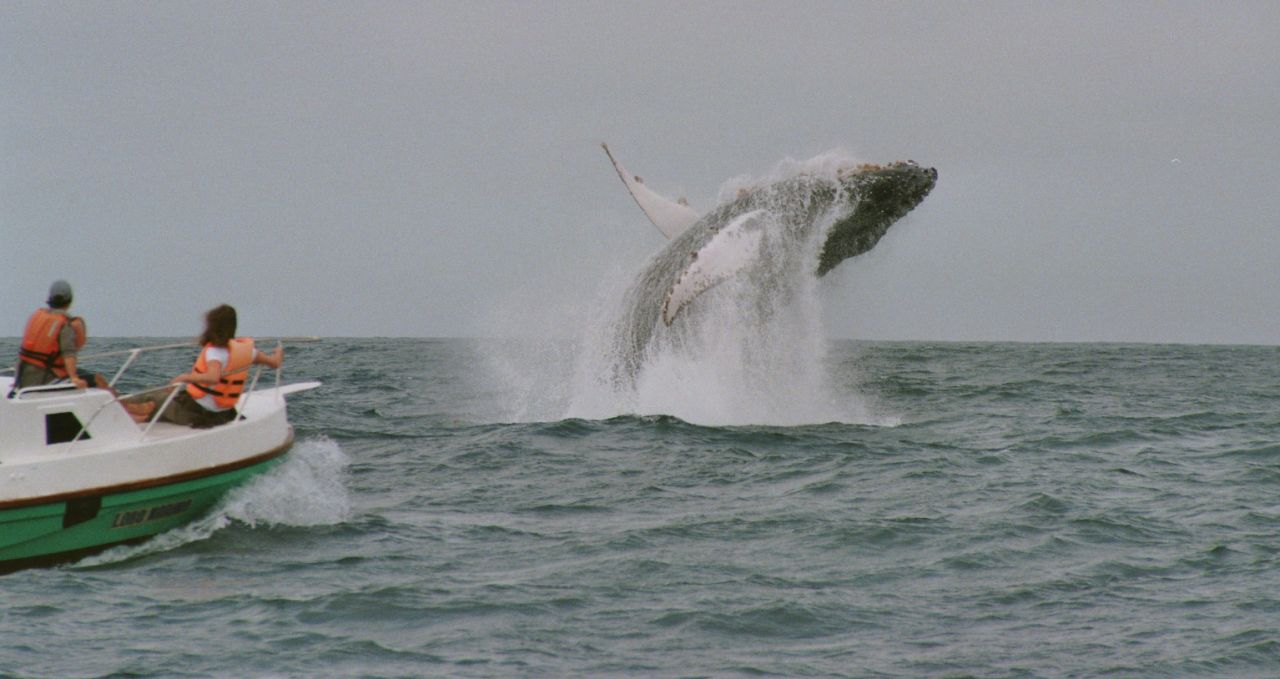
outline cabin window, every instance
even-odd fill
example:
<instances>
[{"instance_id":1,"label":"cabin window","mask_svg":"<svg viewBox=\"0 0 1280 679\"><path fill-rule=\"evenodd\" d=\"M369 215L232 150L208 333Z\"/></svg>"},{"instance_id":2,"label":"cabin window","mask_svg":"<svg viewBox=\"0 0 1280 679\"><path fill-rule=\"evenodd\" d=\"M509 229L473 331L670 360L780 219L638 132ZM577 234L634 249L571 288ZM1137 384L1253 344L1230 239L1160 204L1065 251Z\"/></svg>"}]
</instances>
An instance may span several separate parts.
<instances>
[{"instance_id":1,"label":"cabin window","mask_svg":"<svg viewBox=\"0 0 1280 679\"><path fill-rule=\"evenodd\" d=\"M91 497L74 498L67 500L63 520L63 527L67 528L96 518L101 509L102 496L89 496Z\"/></svg>"},{"instance_id":2,"label":"cabin window","mask_svg":"<svg viewBox=\"0 0 1280 679\"><path fill-rule=\"evenodd\" d=\"M46 444L50 445L73 441L81 430L83 425L72 412L46 413ZM92 437L86 432L79 438L88 439Z\"/></svg>"}]
</instances>

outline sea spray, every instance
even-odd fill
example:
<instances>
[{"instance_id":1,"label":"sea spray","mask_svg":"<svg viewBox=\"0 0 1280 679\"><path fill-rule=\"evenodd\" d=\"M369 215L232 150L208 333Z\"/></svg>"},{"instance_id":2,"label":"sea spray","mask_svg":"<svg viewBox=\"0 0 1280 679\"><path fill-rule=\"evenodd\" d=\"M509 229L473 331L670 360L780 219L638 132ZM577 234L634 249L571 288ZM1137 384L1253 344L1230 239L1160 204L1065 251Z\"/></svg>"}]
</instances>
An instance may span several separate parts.
<instances>
[{"instance_id":1,"label":"sea spray","mask_svg":"<svg viewBox=\"0 0 1280 679\"><path fill-rule=\"evenodd\" d=\"M481 416L489 421L514 422L554 421L571 417L603 419L631 411L621 404L612 388L597 379L607 367L607 357L599 348L604 346L614 323L613 318L631 276L616 264L605 269L593 287L582 288L561 298L540 300L538 308L506 304L502 316L493 318L494 331L498 338L482 342L477 357L479 370L473 374L475 391L496 395L491 404Z\"/></svg>"},{"instance_id":2,"label":"sea spray","mask_svg":"<svg viewBox=\"0 0 1280 679\"><path fill-rule=\"evenodd\" d=\"M679 319L670 327L658 327L634 386L637 414L671 414L690 422L711 425L794 425L835 421L866 422L869 418L860 396L855 393L838 394L829 380L827 362L828 342L823 326L817 279L800 262L813 261L820 239L815 236L798 243L775 237L765 239L757 263L700 297L690 311L697 318ZM823 217L829 223L835 221L835 213ZM821 223L815 233L820 235L826 225ZM775 225L765 232L777 234Z\"/></svg>"},{"instance_id":3,"label":"sea spray","mask_svg":"<svg viewBox=\"0 0 1280 679\"><path fill-rule=\"evenodd\" d=\"M343 522L351 515L350 502L344 482L349 459L336 442L325 437L317 437L299 442L279 466L231 492L224 498L219 511L230 519L253 527L259 524L297 526L331 525Z\"/></svg>"}]
</instances>

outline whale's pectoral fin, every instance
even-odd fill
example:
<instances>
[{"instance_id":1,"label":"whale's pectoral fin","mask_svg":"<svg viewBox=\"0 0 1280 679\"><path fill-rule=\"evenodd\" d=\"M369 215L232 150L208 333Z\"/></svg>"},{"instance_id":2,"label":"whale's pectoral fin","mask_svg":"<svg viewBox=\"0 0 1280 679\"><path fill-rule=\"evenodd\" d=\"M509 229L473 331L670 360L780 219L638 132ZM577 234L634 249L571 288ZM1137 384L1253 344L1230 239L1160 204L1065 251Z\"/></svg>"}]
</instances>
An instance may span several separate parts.
<instances>
[{"instance_id":1,"label":"whale's pectoral fin","mask_svg":"<svg viewBox=\"0 0 1280 679\"><path fill-rule=\"evenodd\" d=\"M762 216L765 210L756 210L737 217L722 229L698 251L691 256L691 261L677 279L663 306L663 322L670 326L681 309L702 293L721 283L753 262L758 254L763 237Z\"/></svg>"},{"instance_id":2,"label":"whale's pectoral fin","mask_svg":"<svg viewBox=\"0 0 1280 679\"><path fill-rule=\"evenodd\" d=\"M616 161L607 145L601 144L619 176L636 202L652 223L670 240L698 221L701 215L682 201L672 201L649 189L638 176L631 175Z\"/></svg>"}]
</instances>

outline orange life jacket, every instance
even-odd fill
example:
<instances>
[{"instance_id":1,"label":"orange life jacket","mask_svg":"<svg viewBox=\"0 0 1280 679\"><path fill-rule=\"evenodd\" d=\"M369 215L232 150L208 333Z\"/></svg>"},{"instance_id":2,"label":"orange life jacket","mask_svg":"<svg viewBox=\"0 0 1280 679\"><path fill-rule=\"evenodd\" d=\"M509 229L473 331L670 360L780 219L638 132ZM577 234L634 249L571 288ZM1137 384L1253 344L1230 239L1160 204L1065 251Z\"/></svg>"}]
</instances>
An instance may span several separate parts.
<instances>
[{"instance_id":1,"label":"orange life jacket","mask_svg":"<svg viewBox=\"0 0 1280 679\"><path fill-rule=\"evenodd\" d=\"M254 344L252 338L234 338L228 343L229 357L227 364L223 366L220 380L215 384L204 384L188 383L187 392L194 399L198 400L208 394L213 395L215 404L222 409L227 409L235 406L244 389L245 379L254 357ZM207 372L206 353L213 345L207 343L200 353L193 368L193 372L202 374Z\"/></svg>"},{"instance_id":2,"label":"orange life jacket","mask_svg":"<svg viewBox=\"0 0 1280 679\"><path fill-rule=\"evenodd\" d=\"M68 377L60 343L60 333L66 324L78 319L43 307L34 312L30 318L25 331L19 354L20 361L51 370L58 377ZM71 323L75 333L75 344L78 350L85 342L83 323Z\"/></svg>"}]
</instances>

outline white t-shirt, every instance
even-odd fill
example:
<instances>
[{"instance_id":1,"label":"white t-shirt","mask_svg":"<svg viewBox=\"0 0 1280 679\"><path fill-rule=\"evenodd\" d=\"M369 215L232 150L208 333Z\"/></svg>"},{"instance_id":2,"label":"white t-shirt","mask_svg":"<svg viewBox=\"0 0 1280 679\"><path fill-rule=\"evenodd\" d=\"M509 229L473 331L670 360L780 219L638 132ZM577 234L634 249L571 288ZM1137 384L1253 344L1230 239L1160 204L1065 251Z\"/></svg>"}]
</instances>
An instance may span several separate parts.
<instances>
[{"instance_id":1,"label":"white t-shirt","mask_svg":"<svg viewBox=\"0 0 1280 679\"><path fill-rule=\"evenodd\" d=\"M204 351L206 365L214 361L218 361L225 372L229 362L230 355L228 348L212 347L205 347ZM207 393L195 401L206 409L215 412L219 412L230 409L217 406L213 394ZM258 352L255 347L251 360L256 359Z\"/></svg>"}]
</instances>

